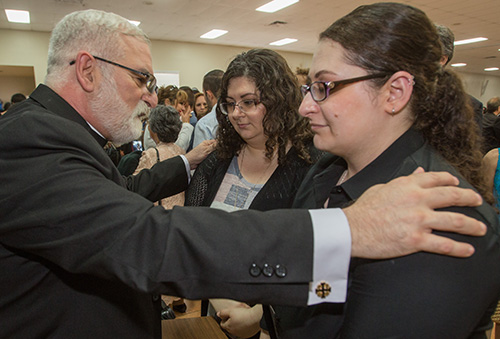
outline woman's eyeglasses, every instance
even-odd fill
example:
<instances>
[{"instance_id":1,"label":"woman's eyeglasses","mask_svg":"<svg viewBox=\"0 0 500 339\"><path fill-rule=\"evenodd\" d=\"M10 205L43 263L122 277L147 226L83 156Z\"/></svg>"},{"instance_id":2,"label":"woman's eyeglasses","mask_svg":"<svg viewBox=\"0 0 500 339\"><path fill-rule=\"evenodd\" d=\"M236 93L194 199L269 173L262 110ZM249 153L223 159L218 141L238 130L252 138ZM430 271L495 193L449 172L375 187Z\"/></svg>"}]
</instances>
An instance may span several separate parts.
<instances>
[{"instance_id":1,"label":"woman's eyeglasses","mask_svg":"<svg viewBox=\"0 0 500 339\"><path fill-rule=\"evenodd\" d=\"M378 78L382 78L390 75L390 73L378 73L374 74L342 80L325 82L321 81L316 81L309 85L305 85L301 86L301 91L304 98L309 91L314 101L319 102L323 101L332 93L338 90L343 86L349 84L361 81Z\"/></svg>"},{"instance_id":2,"label":"woman's eyeglasses","mask_svg":"<svg viewBox=\"0 0 500 339\"><path fill-rule=\"evenodd\" d=\"M241 112L246 113L253 113L260 102L256 99L245 99L238 102L239 103L233 102L221 102L219 105L221 109L221 112L226 115L231 114L233 113L236 107L238 107Z\"/></svg>"}]
</instances>

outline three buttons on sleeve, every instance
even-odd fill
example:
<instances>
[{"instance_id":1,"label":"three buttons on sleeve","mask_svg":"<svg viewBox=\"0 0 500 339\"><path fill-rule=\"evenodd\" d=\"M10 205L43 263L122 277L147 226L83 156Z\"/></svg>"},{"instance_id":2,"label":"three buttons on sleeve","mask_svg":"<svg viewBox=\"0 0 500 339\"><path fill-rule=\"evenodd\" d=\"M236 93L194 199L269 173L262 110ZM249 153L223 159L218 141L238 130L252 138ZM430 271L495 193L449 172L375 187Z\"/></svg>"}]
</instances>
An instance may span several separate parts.
<instances>
[{"instance_id":1,"label":"three buttons on sleeve","mask_svg":"<svg viewBox=\"0 0 500 339\"><path fill-rule=\"evenodd\" d=\"M285 267L279 264L272 266L266 263L261 267L255 263L253 263L250 268L249 272L252 277L257 277L261 275L261 274L267 277L271 277L275 274L277 277L282 278L286 277L287 273L287 271Z\"/></svg>"}]
</instances>

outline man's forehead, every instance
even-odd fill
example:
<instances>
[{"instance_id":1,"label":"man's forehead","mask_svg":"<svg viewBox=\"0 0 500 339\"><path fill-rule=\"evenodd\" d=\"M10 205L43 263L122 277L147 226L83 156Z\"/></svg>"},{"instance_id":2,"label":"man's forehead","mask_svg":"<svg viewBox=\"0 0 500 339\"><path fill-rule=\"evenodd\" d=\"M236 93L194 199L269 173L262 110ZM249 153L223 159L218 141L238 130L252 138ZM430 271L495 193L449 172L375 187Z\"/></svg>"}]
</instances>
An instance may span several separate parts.
<instances>
[{"instance_id":1,"label":"man's forehead","mask_svg":"<svg viewBox=\"0 0 500 339\"><path fill-rule=\"evenodd\" d=\"M138 66L152 68L152 60L150 48L149 44L145 41L137 37L133 36L123 35L121 46L123 53L125 59L129 62L131 62ZM153 71L148 69L147 71Z\"/></svg>"}]
</instances>

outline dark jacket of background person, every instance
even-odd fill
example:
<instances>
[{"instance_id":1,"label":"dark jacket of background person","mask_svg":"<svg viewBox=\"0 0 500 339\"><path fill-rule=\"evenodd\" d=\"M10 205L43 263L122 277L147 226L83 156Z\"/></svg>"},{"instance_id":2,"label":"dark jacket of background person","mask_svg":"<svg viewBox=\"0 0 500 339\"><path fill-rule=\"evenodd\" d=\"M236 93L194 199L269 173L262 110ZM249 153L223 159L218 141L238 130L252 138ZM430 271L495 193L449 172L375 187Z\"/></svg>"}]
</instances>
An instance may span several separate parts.
<instances>
[{"instance_id":1,"label":"dark jacket of background person","mask_svg":"<svg viewBox=\"0 0 500 339\"><path fill-rule=\"evenodd\" d=\"M272 211L258 217L251 211L244 211L245 218L238 218L241 213L229 214L218 210L201 208L177 208L167 211L151 202L186 189L187 175L184 163L180 157L169 159L134 177L123 178L102 148L106 141L98 136L72 107L48 87L40 85L28 100L21 103L0 118L0 160L2 189L0 193L0 271L0 337L37 338L161 338L161 331L159 294L181 295L195 299L216 296L236 298L250 302L286 302L297 305L306 304L311 277L312 247L312 227L308 211L287 211L277 218ZM265 258L288 267L289 271L286 278L251 277L249 272L253 258ZM271 234L280 233L284 246L277 250ZM256 243L246 241L255 233L263 237ZM298 222L300 226L292 233L286 231L290 224ZM199 227L212 221L215 227ZM274 223L271 231L268 226L270 219ZM262 256L273 248L274 254ZM236 219L241 227L234 226Z\"/></svg>"}]
</instances>

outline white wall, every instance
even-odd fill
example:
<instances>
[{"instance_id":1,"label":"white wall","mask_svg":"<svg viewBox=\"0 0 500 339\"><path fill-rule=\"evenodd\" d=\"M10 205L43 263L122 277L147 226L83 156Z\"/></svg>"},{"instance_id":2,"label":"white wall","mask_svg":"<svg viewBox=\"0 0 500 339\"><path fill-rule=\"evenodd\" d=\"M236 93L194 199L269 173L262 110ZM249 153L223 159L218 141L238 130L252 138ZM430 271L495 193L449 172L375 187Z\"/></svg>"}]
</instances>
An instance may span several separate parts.
<instances>
[{"instance_id":1,"label":"white wall","mask_svg":"<svg viewBox=\"0 0 500 339\"><path fill-rule=\"evenodd\" d=\"M201 89L203 75L214 68L225 69L234 56L242 52L246 48L231 47L216 45L154 40L152 46L153 67L155 71L179 71L180 85L187 85ZM45 77L49 38L51 34L41 32L21 31L0 29L0 65L33 66L35 74L35 82L38 84L43 82ZM282 54L287 60L293 70L297 67L308 67L312 55L307 54L283 52Z\"/></svg>"},{"instance_id":2,"label":"white wall","mask_svg":"<svg viewBox=\"0 0 500 339\"><path fill-rule=\"evenodd\" d=\"M186 85L201 89L203 75L209 71L216 68L224 70L232 59L246 48L216 45L169 41L153 40L152 47L153 67L155 71L179 71L180 85ZM49 33L0 29L0 65L34 66L35 80L36 84L43 82L46 72L47 53L48 49ZM500 75L460 73L463 77L468 92L485 104L491 97L500 96ZM312 54L280 52L287 60L292 70L298 67L309 67L311 62Z\"/></svg>"}]
</instances>

